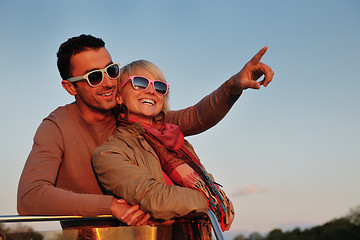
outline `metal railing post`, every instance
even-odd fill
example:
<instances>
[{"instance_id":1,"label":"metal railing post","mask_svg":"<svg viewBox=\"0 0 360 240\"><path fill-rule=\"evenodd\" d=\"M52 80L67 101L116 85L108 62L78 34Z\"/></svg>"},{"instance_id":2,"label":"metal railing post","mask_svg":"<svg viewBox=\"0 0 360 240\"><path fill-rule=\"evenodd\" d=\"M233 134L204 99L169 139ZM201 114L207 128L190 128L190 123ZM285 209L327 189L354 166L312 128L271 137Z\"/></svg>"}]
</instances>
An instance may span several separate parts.
<instances>
[{"instance_id":1,"label":"metal railing post","mask_svg":"<svg viewBox=\"0 0 360 240\"><path fill-rule=\"evenodd\" d=\"M214 212L213 212L210 210L208 210L208 215L212 226L215 234L216 239L219 240L224 240L223 232L222 231L216 216L215 216Z\"/></svg>"}]
</instances>

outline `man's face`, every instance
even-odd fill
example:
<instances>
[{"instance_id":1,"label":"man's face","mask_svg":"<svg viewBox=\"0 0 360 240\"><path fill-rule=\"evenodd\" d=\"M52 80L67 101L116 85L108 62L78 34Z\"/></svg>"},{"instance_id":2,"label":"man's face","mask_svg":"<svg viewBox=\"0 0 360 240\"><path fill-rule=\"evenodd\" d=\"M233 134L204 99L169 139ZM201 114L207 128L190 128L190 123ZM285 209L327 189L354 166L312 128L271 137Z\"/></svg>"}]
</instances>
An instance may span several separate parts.
<instances>
[{"instance_id":1,"label":"man's face","mask_svg":"<svg viewBox=\"0 0 360 240\"><path fill-rule=\"evenodd\" d=\"M116 103L115 97L116 93L117 79L111 79L104 73L104 79L100 86L94 87L89 86L85 79L77 82L76 83L76 100L79 107L82 112L88 114L92 112L106 112L111 109L115 107ZM74 77L83 75L93 70L102 69L112 63L111 57L107 50L103 47L98 49L89 49L81 52L77 54L72 57L70 62L72 75Z\"/></svg>"}]
</instances>

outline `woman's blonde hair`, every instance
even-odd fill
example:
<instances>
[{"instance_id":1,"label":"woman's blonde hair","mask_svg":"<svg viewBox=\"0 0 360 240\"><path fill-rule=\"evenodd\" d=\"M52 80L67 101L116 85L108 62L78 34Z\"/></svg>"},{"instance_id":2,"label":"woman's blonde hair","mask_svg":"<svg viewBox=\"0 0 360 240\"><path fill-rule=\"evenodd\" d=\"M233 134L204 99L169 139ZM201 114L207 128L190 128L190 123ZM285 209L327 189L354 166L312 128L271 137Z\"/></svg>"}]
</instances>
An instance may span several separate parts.
<instances>
[{"instance_id":1,"label":"woman's blonde hair","mask_svg":"<svg viewBox=\"0 0 360 240\"><path fill-rule=\"evenodd\" d=\"M164 82L167 82L164 75L160 69L154 64L146 60L137 60L128 64L121 68L120 72L120 76L118 80L118 87L119 85L120 87L123 82L128 80L130 76L143 74L144 72L148 72L156 78L152 80L160 80ZM168 100L169 96L169 92L165 95L164 100L163 111L166 112L169 110L169 105ZM118 89L118 94L120 94L121 89Z\"/></svg>"}]
</instances>

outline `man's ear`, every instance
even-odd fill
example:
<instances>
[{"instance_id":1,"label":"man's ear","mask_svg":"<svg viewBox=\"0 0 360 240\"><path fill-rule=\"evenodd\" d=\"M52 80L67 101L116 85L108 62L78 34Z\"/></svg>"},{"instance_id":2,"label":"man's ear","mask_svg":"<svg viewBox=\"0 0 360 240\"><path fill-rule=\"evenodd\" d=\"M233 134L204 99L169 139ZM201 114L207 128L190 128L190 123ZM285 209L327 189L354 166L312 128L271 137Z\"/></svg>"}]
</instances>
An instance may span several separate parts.
<instances>
[{"instance_id":1,"label":"man's ear","mask_svg":"<svg viewBox=\"0 0 360 240\"><path fill-rule=\"evenodd\" d=\"M66 80L62 80L62 85L63 87L69 94L74 96L78 94L77 93L75 86L74 88L74 84Z\"/></svg>"}]
</instances>

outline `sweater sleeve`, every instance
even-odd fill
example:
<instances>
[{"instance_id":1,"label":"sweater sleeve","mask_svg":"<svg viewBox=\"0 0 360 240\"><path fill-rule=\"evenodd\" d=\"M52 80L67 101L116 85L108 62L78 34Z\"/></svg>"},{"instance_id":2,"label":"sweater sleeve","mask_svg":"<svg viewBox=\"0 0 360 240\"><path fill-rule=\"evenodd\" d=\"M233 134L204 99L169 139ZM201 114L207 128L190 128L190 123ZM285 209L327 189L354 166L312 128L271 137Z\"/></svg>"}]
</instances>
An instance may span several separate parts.
<instances>
[{"instance_id":1,"label":"sweater sleeve","mask_svg":"<svg viewBox=\"0 0 360 240\"><path fill-rule=\"evenodd\" d=\"M20 215L75 215L92 216L104 214L111 214L110 208L111 204L112 196L108 196L93 194L81 194L55 187L56 182L62 160L63 148L63 138L56 124L48 120L44 120L40 125L35 135L33 146L25 165L18 185L17 204L17 210Z\"/></svg>"},{"instance_id":2,"label":"sweater sleeve","mask_svg":"<svg viewBox=\"0 0 360 240\"><path fill-rule=\"evenodd\" d=\"M178 125L185 136L194 135L202 132L212 127L218 123L228 112L236 101L241 95L231 95L226 91L224 83L217 89L210 94L206 96L196 104L187 108L181 110L173 111L169 111L166 115L165 121L171 123Z\"/></svg>"},{"instance_id":3,"label":"sweater sleeve","mask_svg":"<svg viewBox=\"0 0 360 240\"><path fill-rule=\"evenodd\" d=\"M205 212L208 208L208 202L205 196L199 191L172 185L167 186L165 182L158 180L143 167L139 166L135 159L138 152L134 155L128 145L124 142L116 140L116 144L107 143L102 145L95 150L92 157L93 165L99 179L103 186L114 194L123 197L130 205L138 204L143 211L148 212L156 219L163 219L167 220L176 217L181 217L193 212ZM161 169L157 158L149 156L144 156L145 163L149 169Z\"/></svg>"}]
</instances>

